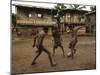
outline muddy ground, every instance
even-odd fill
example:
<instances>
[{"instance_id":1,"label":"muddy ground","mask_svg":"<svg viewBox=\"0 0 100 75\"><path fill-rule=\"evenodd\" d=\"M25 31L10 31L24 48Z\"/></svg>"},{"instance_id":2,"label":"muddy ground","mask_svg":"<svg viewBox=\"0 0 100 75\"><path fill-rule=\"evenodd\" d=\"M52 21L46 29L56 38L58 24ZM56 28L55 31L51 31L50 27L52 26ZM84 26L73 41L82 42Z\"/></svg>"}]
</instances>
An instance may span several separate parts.
<instances>
[{"instance_id":1,"label":"muddy ground","mask_svg":"<svg viewBox=\"0 0 100 75\"><path fill-rule=\"evenodd\" d=\"M35 54L36 48L32 48L33 40L33 39L29 37L30 38L26 37L17 37L12 40L12 58L11 62L12 61L11 65L12 69L12 73L25 73L42 72L47 72L58 71L62 71L66 70L64 71L75 70L83 70L94 69L96 68L95 53L96 55L95 41L95 37L93 36L81 36L77 37L79 38L78 41L79 39L77 46L76 45L77 53L76 52L75 56L73 60L72 59L67 57L67 53L70 51L68 47L68 42L69 44L70 40L69 34L64 34L63 36L62 34L63 40L62 42L63 44L66 56L65 59L62 55L61 49L59 47L56 51L56 55L57 56L53 57L57 64L57 66L55 67L51 67L50 64L49 60L47 55L43 52L39 58L38 57L37 64L35 65L31 65L32 61L36 54L36 52ZM52 50L53 44L51 36L47 36L44 43L45 47L52 53Z\"/></svg>"}]
</instances>

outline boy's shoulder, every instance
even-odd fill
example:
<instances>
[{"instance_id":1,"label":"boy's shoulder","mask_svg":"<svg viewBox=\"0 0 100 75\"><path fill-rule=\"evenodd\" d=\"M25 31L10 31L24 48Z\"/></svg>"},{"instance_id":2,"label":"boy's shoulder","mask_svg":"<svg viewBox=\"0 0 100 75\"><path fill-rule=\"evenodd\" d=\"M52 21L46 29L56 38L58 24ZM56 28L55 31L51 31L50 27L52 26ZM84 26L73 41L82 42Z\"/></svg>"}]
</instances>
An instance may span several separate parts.
<instances>
[{"instance_id":1,"label":"boy's shoulder","mask_svg":"<svg viewBox=\"0 0 100 75\"><path fill-rule=\"evenodd\" d=\"M44 31L40 31L39 34L40 35L44 35L46 33Z\"/></svg>"}]
</instances>

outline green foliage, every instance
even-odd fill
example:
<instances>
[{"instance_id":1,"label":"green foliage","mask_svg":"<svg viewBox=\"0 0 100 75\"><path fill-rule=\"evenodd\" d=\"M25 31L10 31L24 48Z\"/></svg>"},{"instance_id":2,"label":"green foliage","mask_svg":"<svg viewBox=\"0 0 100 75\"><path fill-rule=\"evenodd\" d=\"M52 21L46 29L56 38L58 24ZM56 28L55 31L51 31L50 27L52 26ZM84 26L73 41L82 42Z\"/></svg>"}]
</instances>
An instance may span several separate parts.
<instances>
[{"instance_id":1,"label":"green foliage","mask_svg":"<svg viewBox=\"0 0 100 75\"><path fill-rule=\"evenodd\" d=\"M91 11L95 11L96 10L96 6L92 6L90 7Z\"/></svg>"},{"instance_id":2,"label":"green foliage","mask_svg":"<svg viewBox=\"0 0 100 75\"><path fill-rule=\"evenodd\" d=\"M58 25L58 29L60 30L60 17L61 17L63 13L63 9L64 11L67 7L63 4L59 3L55 6L55 8L57 11L56 15L53 16L53 19L55 19Z\"/></svg>"},{"instance_id":3,"label":"green foliage","mask_svg":"<svg viewBox=\"0 0 100 75\"><path fill-rule=\"evenodd\" d=\"M58 3L56 7L55 5L56 11L57 9L59 13L60 12L65 9L66 9L66 6L64 4Z\"/></svg>"},{"instance_id":4,"label":"green foliage","mask_svg":"<svg viewBox=\"0 0 100 75\"><path fill-rule=\"evenodd\" d=\"M53 18L57 19L61 19L59 18L61 17L63 13L60 13L67 8L64 4L58 3L55 7L55 8L57 11L57 12L56 16L53 16Z\"/></svg>"},{"instance_id":5,"label":"green foliage","mask_svg":"<svg viewBox=\"0 0 100 75\"><path fill-rule=\"evenodd\" d=\"M80 10L84 8L86 8L86 6L85 5L73 4L69 4L69 8L72 9L76 10Z\"/></svg>"},{"instance_id":6,"label":"green foliage","mask_svg":"<svg viewBox=\"0 0 100 75\"><path fill-rule=\"evenodd\" d=\"M12 13L12 25L15 26L16 24L16 15Z\"/></svg>"}]
</instances>

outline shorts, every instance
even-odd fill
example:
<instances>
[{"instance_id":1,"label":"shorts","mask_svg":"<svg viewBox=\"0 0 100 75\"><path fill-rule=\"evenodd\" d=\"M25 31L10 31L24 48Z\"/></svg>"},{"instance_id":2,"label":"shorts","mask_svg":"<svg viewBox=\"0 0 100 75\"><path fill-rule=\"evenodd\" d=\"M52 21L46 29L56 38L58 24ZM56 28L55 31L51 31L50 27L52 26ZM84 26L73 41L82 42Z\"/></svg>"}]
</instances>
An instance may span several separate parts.
<instances>
[{"instance_id":1,"label":"shorts","mask_svg":"<svg viewBox=\"0 0 100 75\"><path fill-rule=\"evenodd\" d=\"M69 44L69 48L75 48L76 44L77 44L77 40L72 40Z\"/></svg>"},{"instance_id":2,"label":"shorts","mask_svg":"<svg viewBox=\"0 0 100 75\"><path fill-rule=\"evenodd\" d=\"M59 46L61 46L61 42L59 41L55 41L54 46L56 48Z\"/></svg>"}]
</instances>

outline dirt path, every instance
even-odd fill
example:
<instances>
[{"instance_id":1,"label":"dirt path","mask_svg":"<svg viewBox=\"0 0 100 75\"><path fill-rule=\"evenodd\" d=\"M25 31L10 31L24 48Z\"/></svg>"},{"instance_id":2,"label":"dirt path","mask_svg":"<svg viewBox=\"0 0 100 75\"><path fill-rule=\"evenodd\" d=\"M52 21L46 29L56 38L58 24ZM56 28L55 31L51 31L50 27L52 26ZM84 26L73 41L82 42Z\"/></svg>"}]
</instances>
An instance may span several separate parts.
<instances>
[{"instance_id":1,"label":"dirt path","mask_svg":"<svg viewBox=\"0 0 100 75\"><path fill-rule=\"evenodd\" d=\"M82 36L84 37L79 37L79 41L76 48L77 48L77 52L74 59L72 61L72 59L67 57L63 58L62 53L59 47L56 51L56 56L54 58L57 63L57 66L55 67L51 67L47 56L45 53L42 53L42 54L37 61L37 64L32 66L33 65L30 65L33 59L36 54L35 52L35 48L32 48L32 43L33 39L21 39L13 40L12 43L12 73L24 73L39 72L58 71L62 71L66 70L66 71L70 70L74 70L83 69L81 70L88 69L95 69L95 39L94 37L90 37ZM70 38L66 36L63 36L63 44L66 56L68 52L69 51L68 46L69 40ZM51 37L50 37L45 40L45 43L46 49L47 47L52 54L52 44L53 44L51 40Z\"/></svg>"}]
</instances>

